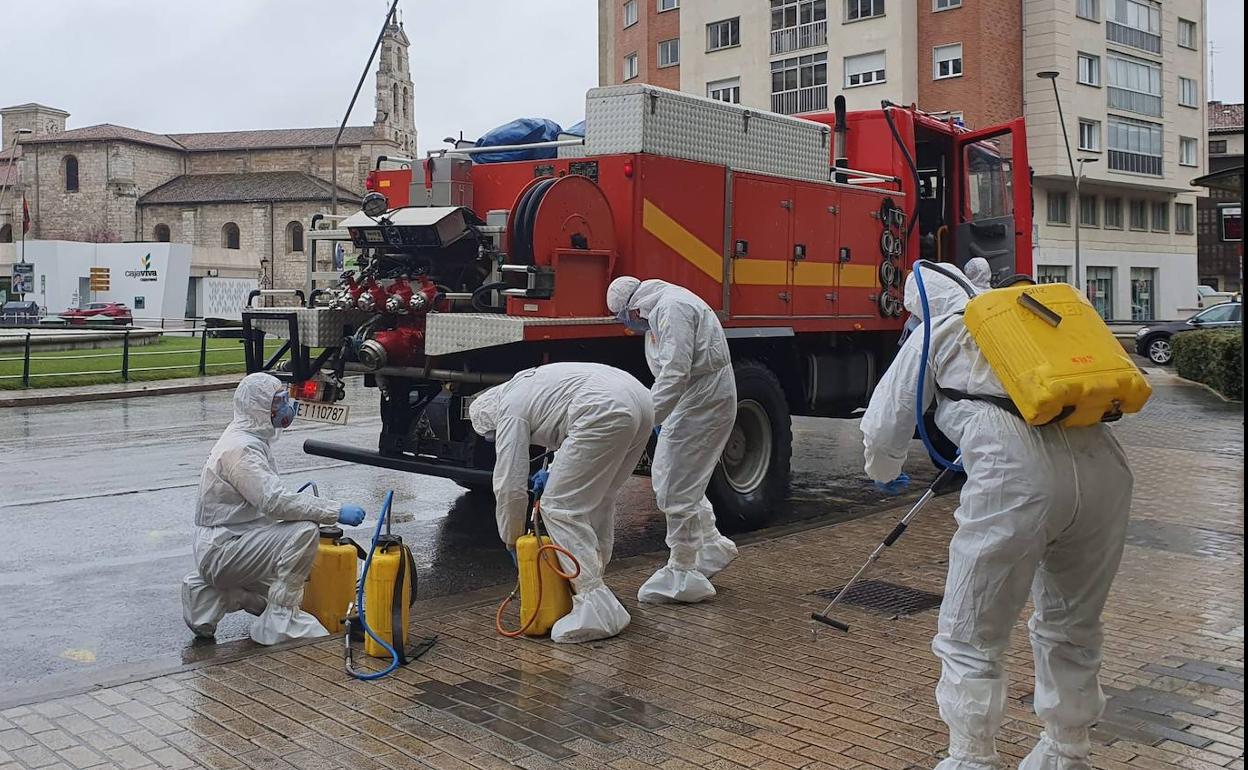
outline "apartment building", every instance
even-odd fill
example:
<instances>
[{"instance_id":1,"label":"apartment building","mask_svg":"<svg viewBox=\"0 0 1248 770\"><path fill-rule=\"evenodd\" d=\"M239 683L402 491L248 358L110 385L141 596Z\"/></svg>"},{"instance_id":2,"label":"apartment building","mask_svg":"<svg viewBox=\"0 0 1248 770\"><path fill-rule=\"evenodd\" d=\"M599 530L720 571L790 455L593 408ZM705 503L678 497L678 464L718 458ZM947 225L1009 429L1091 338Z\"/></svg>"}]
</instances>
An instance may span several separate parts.
<instances>
[{"instance_id":1,"label":"apartment building","mask_svg":"<svg viewBox=\"0 0 1248 770\"><path fill-rule=\"evenodd\" d=\"M1198 204L1198 267L1199 283L1223 291L1242 291L1242 202L1238 194L1212 188L1207 197L1200 197ZM1245 154L1244 125L1244 103L1228 104L1213 100L1208 105L1208 136L1206 145L1209 174L1237 167L1243 169Z\"/></svg>"},{"instance_id":2,"label":"apartment building","mask_svg":"<svg viewBox=\"0 0 1248 770\"><path fill-rule=\"evenodd\" d=\"M1121 321L1171 317L1196 301L1196 193L1188 182L1204 172L1204 100L1205 0L1063 0L735 0L599 0L602 83L645 82L786 114L829 110L836 94L844 94L850 110L878 108L883 99L957 117L970 127L983 127L1026 115L1036 192L1035 265L1039 280L1075 282L1074 216L1079 218L1081 282L1105 317ZM1077 202L1053 86L1064 110L1071 151L1081 159L1082 180ZM1035 77L1040 71L1057 72L1054 81Z\"/></svg>"}]
</instances>

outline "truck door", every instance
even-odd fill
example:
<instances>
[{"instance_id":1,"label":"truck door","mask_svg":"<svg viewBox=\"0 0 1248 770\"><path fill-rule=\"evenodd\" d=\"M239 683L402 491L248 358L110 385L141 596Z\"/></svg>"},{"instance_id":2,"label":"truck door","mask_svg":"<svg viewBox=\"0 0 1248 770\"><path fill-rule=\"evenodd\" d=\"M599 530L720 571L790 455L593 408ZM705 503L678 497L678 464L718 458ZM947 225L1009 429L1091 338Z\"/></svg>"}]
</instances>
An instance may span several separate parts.
<instances>
[{"instance_id":1,"label":"truck door","mask_svg":"<svg viewBox=\"0 0 1248 770\"><path fill-rule=\"evenodd\" d=\"M792 217L794 189L792 184L738 174L734 177L732 195L733 249L730 308L732 316L778 317L790 315L790 263L792 255Z\"/></svg>"},{"instance_id":2,"label":"truck door","mask_svg":"<svg viewBox=\"0 0 1248 770\"><path fill-rule=\"evenodd\" d=\"M838 209L840 193L834 188L803 184L796 187L794 218L794 230L791 260L792 264L792 315L806 317L831 317L837 313L837 280L839 245L838 228L839 224Z\"/></svg>"},{"instance_id":3,"label":"truck door","mask_svg":"<svg viewBox=\"0 0 1248 770\"><path fill-rule=\"evenodd\" d=\"M958 208L954 239L954 254L959 267L974 257L983 257L989 262L995 279L1018 273L1031 274L1031 203L1025 132L1022 118L1006 124L960 135L956 139L957 152L955 162Z\"/></svg>"}]
</instances>

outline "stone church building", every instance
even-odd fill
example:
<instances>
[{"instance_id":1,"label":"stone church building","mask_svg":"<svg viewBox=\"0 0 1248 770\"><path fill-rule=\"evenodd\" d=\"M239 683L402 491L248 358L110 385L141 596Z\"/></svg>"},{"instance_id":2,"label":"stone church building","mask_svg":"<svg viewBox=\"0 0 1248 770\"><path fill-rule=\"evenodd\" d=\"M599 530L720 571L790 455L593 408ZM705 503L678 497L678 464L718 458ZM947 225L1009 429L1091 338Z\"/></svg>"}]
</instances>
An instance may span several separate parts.
<instances>
[{"instance_id":1,"label":"stone church building","mask_svg":"<svg viewBox=\"0 0 1248 770\"><path fill-rule=\"evenodd\" d=\"M262 285L269 287L302 287L305 268L306 232L313 214L330 211L332 167L337 164L339 213L351 213L361 200L366 176L380 155L412 157L416 151L416 133L408 52L409 42L400 22L384 33L376 75L376 115L373 125L346 127L334 158L333 143L338 127L178 134L159 134L112 124L66 129L68 112L34 103L0 109L0 177L11 185L0 213L0 241L20 239L23 195L30 208L30 239L89 241L172 241L202 247L241 250L256 258Z\"/></svg>"}]
</instances>

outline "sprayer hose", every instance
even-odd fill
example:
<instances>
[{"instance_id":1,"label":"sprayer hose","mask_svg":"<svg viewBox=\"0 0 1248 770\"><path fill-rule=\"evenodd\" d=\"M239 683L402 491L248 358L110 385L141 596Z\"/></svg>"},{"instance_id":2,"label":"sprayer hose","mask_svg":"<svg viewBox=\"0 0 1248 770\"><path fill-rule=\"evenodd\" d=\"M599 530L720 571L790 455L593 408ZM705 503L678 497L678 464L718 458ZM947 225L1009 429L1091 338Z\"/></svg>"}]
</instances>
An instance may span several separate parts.
<instances>
[{"instance_id":1,"label":"sprayer hose","mask_svg":"<svg viewBox=\"0 0 1248 770\"><path fill-rule=\"evenodd\" d=\"M580 575L581 569L579 562L571 552L560 546L552 543L540 545L537 555L538 561L545 559L559 577L569 580L574 579ZM503 614L519 592L519 584L500 604L496 612L495 624L497 633L507 638L517 638L523 635L534 623L540 612L542 596L542 571L539 564L537 571L536 602L532 614L519 629L512 631L506 630L503 626ZM558 558L558 553L565 556L573 563L574 571L566 573L562 568ZM535 535L540 538L537 523L540 512L540 504L535 503L534 526ZM556 555L552 557L547 555L548 551ZM553 564L548 560L554 558Z\"/></svg>"}]
</instances>

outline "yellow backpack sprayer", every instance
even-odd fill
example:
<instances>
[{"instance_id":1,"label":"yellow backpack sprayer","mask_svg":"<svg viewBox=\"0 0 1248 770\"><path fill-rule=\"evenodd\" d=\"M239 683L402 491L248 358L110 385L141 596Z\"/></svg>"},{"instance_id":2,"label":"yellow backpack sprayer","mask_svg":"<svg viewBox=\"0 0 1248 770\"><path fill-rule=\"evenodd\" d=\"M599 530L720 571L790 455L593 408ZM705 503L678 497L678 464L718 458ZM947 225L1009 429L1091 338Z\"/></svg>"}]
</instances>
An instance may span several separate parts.
<instances>
[{"instance_id":1,"label":"yellow backpack sprayer","mask_svg":"<svg viewBox=\"0 0 1248 770\"><path fill-rule=\"evenodd\" d=\"M354 612L346 617L348 632L344 638L344 668L351 677L363 680L373 680L383 677L427 652L437 640L429 636L411 649L407 648L409 611L417 596L417 578L413 555L400 536L390 533L390 514L395 492L389 491L385 498L360 577L353 606ZM366 654L375 657L392 657L389 666L380 672L361 672L354 668L351 631L356 627L362 631Z\"/></svg>"},{"instance_id":2,"label":"yellow backpack sprayer","mask_svg":"<svg viewBox=\"0 0 1248 770\"><path fill-rule=\"evenodd\" d=\"M570 552L554 543L550 537L542 532L540 509L541 490L535 488L529 528L516 542L515 556L518 573L518 583L509 596L500 604L496 613L496 631L504 637L515 638L525 635L537 637L547 635L556 622L571 611L572 597L570 581L580 574L580 565ZM520 617L522 624L516 631L503 628L503 613L519 593L520 599ZM571 561L574 568L571 572L563 571L558 557L560 553ZM544 460L543 471L547 468Z\"/></svg>"},{"instance_id":3,"label":"yellow backpack sprayer","mask_svg":"<svg viewBox=\"0 0 1248 770\"><path fill-rule=\"evenodd\" d=\"M305 589L302 608L314 616L331 634L343 632L345 626L345 619L352 604L355 593L359 560L366 556L362 548L351 539L338 526L321 526L319 530L319 538L317 554ZM319 490L315 482L308 482L298 489L299 493L311 487L313 495L319 496Z\"/></svg>"}]
</instances>

